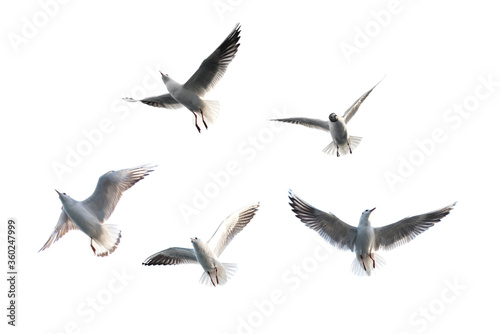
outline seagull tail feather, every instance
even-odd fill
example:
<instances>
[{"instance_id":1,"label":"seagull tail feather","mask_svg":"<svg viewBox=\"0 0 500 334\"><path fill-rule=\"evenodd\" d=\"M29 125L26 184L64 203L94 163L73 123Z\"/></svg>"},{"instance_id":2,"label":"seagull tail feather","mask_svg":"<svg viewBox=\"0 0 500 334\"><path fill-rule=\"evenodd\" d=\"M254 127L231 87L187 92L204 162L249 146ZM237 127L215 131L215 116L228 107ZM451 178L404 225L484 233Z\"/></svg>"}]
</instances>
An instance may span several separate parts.
<instances>
[{"instance_id":1,"label":"seagull tail feather","mask_svg":"<svg viewBox=\"0 0 500 334\"><path fill-rule=\"evenodd\" d=\"M219 113L219 102L214 100L204 100L203 103L204 105L202 109L203 113L203 116L207 124L213 124L217 118ZM201 115L198 111L198 116L202 116Z\"/></svg>"},{"instance_id":2,"label":"seagull tail feather","mask_svg":"<svg viewBox=\"0 0 500 334\"><path fill-rule=\"evenodd\" d=\"M385 261L383 257L376 253L372 254L375 261L375 268L373 265L373 260L368 257L366 257L362 260L358 257L355 258L351 266L351 270L355 275L360 276L369 276L373 273L379 271L381 267L385 265ZM364 266L363 264L364 261Z\"/></svg>"},{"instance_id":3,"label":"seagull tail feather","mask_svg":"<svg viewBox=\"0 0 500 334\"><path fill-rule=\"evenodd\" d=\"M209 272L205 271L202 275L200 279L200 283L209 286L219 285L223 285L228 282L229 279L233 277L237 269L237 265L233 263L222 263L217 269L217 273L215 269L210 270Z\"/></svg>"},{"instance_id":4,"label":"seagull tail feather","mask_svg":"<svg viewBox=\"0 0 500 334\"><path fill-rule=\"evenodd\" d=\"M91 244L92 248L96 256L101 257L107 256L115 251L117 247L120 242L121 236L121 232L119 228L115 225L107 224L102 224L101 227L101 233L98 238L91 238Z\"/></svg>"}]
</instances>

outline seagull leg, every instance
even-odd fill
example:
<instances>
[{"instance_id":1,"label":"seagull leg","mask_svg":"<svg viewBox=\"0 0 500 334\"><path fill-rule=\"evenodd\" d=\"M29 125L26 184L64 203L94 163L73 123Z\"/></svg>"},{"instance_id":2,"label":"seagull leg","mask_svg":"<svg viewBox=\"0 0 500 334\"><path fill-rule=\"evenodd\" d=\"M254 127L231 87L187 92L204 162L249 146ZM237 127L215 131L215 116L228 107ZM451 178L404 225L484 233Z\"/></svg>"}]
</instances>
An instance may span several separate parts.
<instances>
[{"instance_id":1,"label":"seagull leg","mask_svg":"<svg viewBox=\"0 0 500 334\"><path fill-rule=\"evenodd\" d=\"M340 157L338 144L336 147L337 149L337 157Z\"/></svg>"},{"instance_id":2,"label":"seagull leg","mask_svg":"<svg viewBox=\"0 0 500 334\"><path fill-rule=\"evenodd\" d=\"M218 274L218 270L217 267L215 267L216 277L217 284L219 284Z\"/></svg>"},{"instance_id":3,"label":"seagull leg","mask_svg":"<svg viewBox=\"0 0 500 334\"><path fill-rule=\"evenodd\" d=\"M347 140L347 144L349 149L350 154L352 154L352 151L349 140Z\"/></svg>"},{"instance_id":4,"label":"seagull leg","mask_svg":"<svg viewBox=\"0 0 500 334\"><path fill-rule=\"evenodd\" d=\"M91 240L90 244L92 251L93 249L94 255L96 252L96 250L92 244L92 237Z\"/></svg>"},{"instance_id":5,"label":"seagull leg","mask_svg":"<svg viewBox=\"0 0 500 334\"><path fill-rule=\"evenodd\" d=\"M201 131L197 123L197 116L195 112L192 112L195 117L195 125L199 133L201 133Z\"/></svg>"},{"instance_id":6,"label":"seagull leg","mask_svg":"<svg viewBox=\"0 0 500 334\"><path fill-rule=\"evenodd\" d=\"M367 271L363 258L362 254L361 256L360 254L360 258L363 264L363 267L365 271Z\"/></svg>"},{"instance_id":7,"label":"seagull leg","mask_svg":"<svg viewBox=\"0 0 500 334\"><path fill-rule=\"evenodd\" d=\"M215 286L216 286L210 274L211 273L207 271L207 273L209 276L211 281L215 288Z\"/></svg>"},{"instance_id":8,"label":"seagull leg","mask_svg":"<svg viewBox=\"0 0 500 334\"><path fill-rule=\"evenodd\" d=\"M375 268L375 261L373 257L372 258L372 253L370 253L369 257L370 255L370 259L372 259L373 264L373 268Z\"/></svg>"},{"instance_id":9,"label":"seagull leg","mask_svg":"<svg viewBox=\"0 0 500 334\"><path fill-rule=\"evenodd\" d=\"M200 111L202 118L203 123L206 129L208 129L208 127L204 119L203 110L200 109Z\"/></svg>"}]
</instances>

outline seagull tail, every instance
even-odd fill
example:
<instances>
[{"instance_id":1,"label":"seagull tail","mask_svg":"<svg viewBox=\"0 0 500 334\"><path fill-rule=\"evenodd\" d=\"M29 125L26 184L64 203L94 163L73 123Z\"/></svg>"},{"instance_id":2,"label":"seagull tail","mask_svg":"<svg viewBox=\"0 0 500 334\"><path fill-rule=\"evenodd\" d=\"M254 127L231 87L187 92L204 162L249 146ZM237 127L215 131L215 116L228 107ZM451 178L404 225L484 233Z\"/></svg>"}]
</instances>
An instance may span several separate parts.
<instances>
[{"instance_id":1,"label":"seagull tail","mask_svg":"<svg viewBox=\"0 0 500 334\"><path fill-rule=\"evenodd\" d=\"M228 282L229 279L233 277L237 269L237 265L233 263L222 263L217 269L217 273L215 269L210 270L209 272L205 271L202 275L200 279L200 283L208 286L212 286L223 285Z\"/></svg>"},{"instance_id":2,"label":"seagull tail","mask_svg":"<svg viewBox=\"0 0 500 334\"><path fill-rule=\"evenodd\" d=\"M339 156L342 156L347 155L357 147L361 141L362 137L353 136L349 136L349 141L351 150L349 150L349 145L346 143L337 147L337 144L333 141L323 149L323 152L330 155L337 155L337 151Z\"/></svg>"},{"instance_id":3,"label":"seagull tail","mask_svg":"<svg viewBox=\"0 0 500 334\"><path fill-rule=\"evenodd\" d=\"M107 224L103 224L101 227L101 232L100 237L91 239L91 246L96 256L103 257L114 252L120 242L121 236L121 232L119 228L115 225Z\"/></svg>"},{"instance_id":4,"label":"seagull tail","mask_svg":"<svg viewBox=\"0 0 500 334\"><path fill-rule=\"evenodd\" d=\"M356 275L361 276L369 276L373 273L379 271L381 267L385 265L385 261L384 258L376 253L372 254L375 261L375 268L373 265L373 261L369 257L365 257L362 261L359 257L356 257L352 263L351 267L351 271ZM364 261L364 266L363 264Z\"/></svg>"},{"instance_id":5,"label":"seagull tail","mask_svg":"<svg viewBox=\"0 0 500 334\"><path fill-rule=\"evenodd\" d=\"M360 143L362 139L362 137L356 136L349 136L349 140L351 149L354 150Z\"/></svg>"},{"instance_id":6,"label":"seagull tail","mask_svg":"<svg viewBox=\"0 0 500 334\"><path fill-rule=\"evenodd\" d=\"M219 102L214 100L204 100L204 105L202 109L203 113L203 117L205 120L207 124L213 124L217 118L219 113ZM200 112L199 114L198 112L198 116L201 116Z\"/></svg>"}]
</instances>

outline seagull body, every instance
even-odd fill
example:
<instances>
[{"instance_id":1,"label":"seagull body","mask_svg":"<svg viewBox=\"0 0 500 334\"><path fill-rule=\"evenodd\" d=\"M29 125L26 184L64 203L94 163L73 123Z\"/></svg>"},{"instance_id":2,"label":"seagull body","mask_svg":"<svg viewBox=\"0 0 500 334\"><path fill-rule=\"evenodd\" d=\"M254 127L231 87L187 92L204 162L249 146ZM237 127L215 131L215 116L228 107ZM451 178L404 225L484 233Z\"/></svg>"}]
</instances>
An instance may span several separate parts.
<instances>
[{"instance_id":1,"label":"seagull body","mask_svg":"<svg viewBox=\"0 0 500 334\"><path fill-rule=\"evenodd\" d=\"M120 241L121 235L121 231L116 225L108 224L104 224L109 218L121 197L122 193L153 171L153 166L144 165L140 167L107 172L99 178L95 191L90 197L83 201L79 201L75 200L69 196L56 190L62 203L62 211L57 224L49 239L40 250L41 251L47 248L71 230L80 230L91 238L91 247L95 255L102 257L112 253L117 247Z\"/></svg>"},{"instance_id":2,"label":"seagull body","mask_svg":"<svg viewBox=\"0 0 500 334\"><path fill-rule=\"evenodd\" d=\"M195 117L195 126L200 133L201 131L197 120L200 115L206 129L208 129L207 123L212 124L218 115L219 105L218 101L203 100L202 98L223 76L229 64L235 56L239 46L240 32L240 25L238 24L218 48L207 58L202 63L196 72L192 75L190 79L183 84L178 83L165 74L161 72L160 73L169 93L163 95L145 98L141 100L137 100L127 97L123 99L129 102L141 102L151 106L172 109L177 109L183 106L192 112Z\"/></svg>"},{"instance_id":3,"label":"seagull body","mask_svg":"<svg viewBox=\"0 0 500 334\"><path fill-rule=\"evenodd\" d=\"M345 112L343 116L339 116L335 113L331 113L327 121L317 119L303 118L295 118L273 119L271 121L278 121L301 125L312 128L329 132L333 141L323 149L324 153L332 155L335 154L339 157L348 153L352 154L352 150L358 146L362 138L355 136L349 136L346 125L355 114L364 100L366 99L371 92L378 84L378 82L374 87L364 94Z\"/></svg>"},{"instance_id":4,"label":"seagull body","mask_svg":"<svg viewBox=\"0 0 500 334\"><path fill-rule=\"evenodd\" d=\"M228 217L222 222L212 237L206 242L196 237L191 239L193 249L177 247L172 247L154 254L146 259L142 264L147 266L154 265L174 265L188 263L199 263L202 267L204 272L199 282L215 286L225 284L236 271L236 264L220 262L218 258L223 251L234 237L247 225L254 216L259 207L258 203L239 210Z\"/></svg>"},{"instance_id":5,"label":"seagull body","mask_svg":"<svg viewBox=\"0 0 500 334\"><path fill-rule=\"evenodd\" d=\"M289 196L291 209L305 225L316 231L328 242L342 250L349 250L356 253L351 269L356 275L370 275L377 268L384 264L383 258L375 252L379 250L390 250L413 239L449 214L456 202L441 209L423 214L404 218L395 223L381 227L373 228L368 218L375 209L365 210L362 214L357 228L345 223L334 215L315 208L298 197L290 191Z\"/></svg>"}]
</instances>

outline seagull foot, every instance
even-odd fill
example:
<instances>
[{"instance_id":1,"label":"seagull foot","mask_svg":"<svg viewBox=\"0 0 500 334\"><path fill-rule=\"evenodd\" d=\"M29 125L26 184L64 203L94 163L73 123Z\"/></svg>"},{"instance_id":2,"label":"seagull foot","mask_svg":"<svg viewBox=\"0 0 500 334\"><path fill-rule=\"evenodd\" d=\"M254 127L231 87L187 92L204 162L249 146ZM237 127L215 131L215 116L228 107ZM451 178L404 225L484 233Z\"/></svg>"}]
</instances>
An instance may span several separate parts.
<instances>
[{"instance_id":1,"label":"seagull foot","mask_svg":"<svg viewBox=\"0 0 500 334\"><path fill-rule=\"evenodd\" d=\"M217 284L219 284L218 274L218 270L217 267L215 267L216 277Z\"/></svg>"},{"instance_id":2,"label":"seagull foot","mask_svg":"<svg viewBox=\"0 0 500 334\"><path fill-rule=\"evenodd\" d=\"M374 257L373 259L371 252L370 255L369 254L371 261L372 259L373 265L374 270L375 268L375 262Z\"/></svg>"},{"instance_id":3,"label":"seagull foot","mask_svg":"<svg viewBox=\"0 0 500 334\"><path fill-rule=\"evenodd\" d=\"M363 267L365 271L367 271L364 261L362 255L360 255L360 258L363 264Z\"/></svg>"},{"instance_id":4,"label":"seagull foot","mask_svg":"<svg viewBox=\"0 0 500 334\"><path fill-rule=\"evenodd\" d=\"M208 127L204 119L203 111L200 109L200 111L202 118L203 123L206 129L208 129Z\"/></svg>"},{"instance_id":5,"label":"seagull foot","mask_svg":"<svg viewBox=\"0 0 500 334\"><path fill-rule=\"evenodd\" d=\"M195 126L199 133L201 133L201 130L197 123L197 116L195 112L192 112L195 118Z\"/></svg>"},{"instance_id":6,"label":"seagull foot","mask_svg":"<svg viewBox=\"0 0 500 334\"><path fill-rule=\"evenodd\" d=\"M215 288L216 285L213 280L210 274L211 273L207 271L208 276L209 275L211 282Z\"/></svg>"},{"instance_id":7,"label":"seagull foot","mask_svg":"<svg viewBox=\"0 0 500 334\"><path fill-rule=\"evenodd\" d=\"M92 244L92 237L91 240L90 244L92 251L93 249L94 254L96 254L96 249L95 248Z\"/></svg>"}]
</instances>

